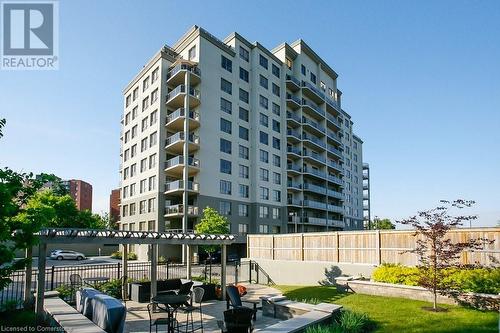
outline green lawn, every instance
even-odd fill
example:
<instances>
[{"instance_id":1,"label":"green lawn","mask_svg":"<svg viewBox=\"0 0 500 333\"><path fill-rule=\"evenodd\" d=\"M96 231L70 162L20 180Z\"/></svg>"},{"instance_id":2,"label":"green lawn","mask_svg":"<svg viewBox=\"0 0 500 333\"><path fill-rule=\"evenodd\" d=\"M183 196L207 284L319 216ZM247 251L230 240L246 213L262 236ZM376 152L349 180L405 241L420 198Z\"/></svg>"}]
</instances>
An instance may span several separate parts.
<instances>
[{"instance_id":1,"label":"green lawn","mask_svg":"<svg viewBox=\"0 0 500 333\"><path fill-rule=\"evenodd\" d=\"M350 310L367 313L372 320L376 322L377 326L376 332L435 332L439 333L458 332L498 332L499 313L490 311L486 312L465 308L460 306L440 305L449 309L449 311L436 313L421 309L422 306L429 306L430 303L406 299L337 292L336 287L318 286L277 286L289 299L302 300L309 300L339 304Z\"/></svg>"}]
</instances>

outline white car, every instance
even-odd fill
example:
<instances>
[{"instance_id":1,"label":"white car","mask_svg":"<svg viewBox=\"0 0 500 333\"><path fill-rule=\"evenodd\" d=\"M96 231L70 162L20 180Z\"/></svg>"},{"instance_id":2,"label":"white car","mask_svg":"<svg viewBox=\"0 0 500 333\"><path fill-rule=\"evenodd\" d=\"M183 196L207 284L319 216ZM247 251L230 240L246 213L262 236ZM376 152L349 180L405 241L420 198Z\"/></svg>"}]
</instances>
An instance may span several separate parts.
<instances>
[{"instance_id":1,"label":"white car","mask_svg":"<svg viewBox=\"0 0 500 333\"><path fill-rule=\"evenodd\" d=\"M78 260L78 261L86 259L85 255L81 253L75 251L65 250L55 250L51 252L50 257L51 259L58 260L68 259L71 260Z\"/></svg>"}]
</instances>

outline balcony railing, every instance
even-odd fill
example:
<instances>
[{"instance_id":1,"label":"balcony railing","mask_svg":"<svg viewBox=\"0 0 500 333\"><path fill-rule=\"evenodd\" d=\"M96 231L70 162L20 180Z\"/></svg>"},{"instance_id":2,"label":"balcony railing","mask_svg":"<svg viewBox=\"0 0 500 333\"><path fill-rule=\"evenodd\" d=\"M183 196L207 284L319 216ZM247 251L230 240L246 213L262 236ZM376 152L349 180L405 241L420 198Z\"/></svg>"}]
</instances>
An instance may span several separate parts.
<instances>
[{"instance_id":1,"label":"balcony railing","mask_svg":"<svg viewBox=\"0 0 500 333\"><path fill-rule=\"evenodd\" d=\"M167 138L165 142L165 146L167 146L178 141L183 141L185 138L184 132L178 132L168 137ZM189 142L197 144L199 143L199 137L192 133L190 134L189 135Z\"/></svg>"},{"instance_id":2,"label":"balcony railing","mask_svg":"<svg viewBox=\"0 0 500 333\"><path fill-rule=\"evenodd\" d=\"M301 200L297 199L288 198L287 200L287 204L289 205L302 206L302 204Z\"/></svg>"},{"instance_id":3,"label":"balcony railing","mask_svg":"<svg viewBox=\"0 0 500 333\"><path fill-rule=\"evenodd\" d=\"M184 70L190 71L190 72L199 76L201 76L201 72L199 68L196 66L194 66L186 64L178 64L169 71L167 75L167 80L172 77L176 75L179 71Z\"/></svg>"},{"instance_id":4,"label":"balcony railing","mask_svg":"<svg viewBox=\"0 0 500 333\"><path fill-rule=\"evenodd\" d=\"M301 171L301 167L290 163L288 163L287 166L287 170L292 170L300 173Z\"/></svg>"},{"instance_id":5,"label":"balcony railing","mask_svg":"<svg viewBox=\"0 0 500 333\"><path fill-rule=\"evenodd\" d=\"M297 85L299 88L301 85L301 84L300 80L299 80L291 75L287 74L286 77L286 81L290 81Z\"/></svg>"},{"instance_id":6,"label":"balcony railing","mask_svg":"<svg viewBox=\"0 0 500 333\"><path fill-rule=\"evenodd\" d=\"M167 95L167 99L166 97L167 102L179 94L185 94L187 89L185 85L180 85L174 89L169 93ZM189 87L189 95L190 95L198 99L200 98L200 91L192 87Z\"/></svg>"},{"instance_id":7,"label":"balcony railing","mask_svg":"<svg viewBox=\"0 0 500 333\"><path fill-rule=\"evenodd\" d=\"M325 163L326 163L326 158L316 153L312 152L306 152L308 151L302 153L303 156L312 158L320 162Z\"/></svg>"},{"instance_id":8,"label":"balcony railing","mask_svg":"<svg viewBox=\"0 0 500 333\"><path fill-rule=\"evenodd\" d=\"M299 155L302 155L301 150L299 148L291 146L287 146L287 152L292 153Z\"/></svg>"},{"instance_id":9,"label":"balcony railing","mask_svg":"<svg viewBox=\"0 0 500 333\"><path fill-rule=\"evenodd\" d=\"M343 185L343 181L340 178L333 175L328 174L327 179L330 181L335 183L339 185Z\"/></svg>"},{"instance_id":10,"label":"balcony railing","mask_svg":"<svg viewBox=\"0 0 500 333\"><path fill-rule=\"evenodd\" d=\"M328 130L327 133L328 136L333 139L339 143L341 143L341 137L339 135L332 131Z\"/></svg>"},{"instance_id":11,"label":"balcony railing","mask_svg":"<svg viewBox=\"0 0 500 333\"><path fill-rule=\"evenodd\" d=\"M323 99L325 99L325 95L323 91L322 91L318 88L310 83L306 81L302 81L302 82L301 86L304 87L308 88L313 91L319 96Z\"/></svg>"},{"instance_id":12,"label":"balcony railing","mask_svg":"<svg viewBox=\"0 0 500 333\"><path fill-rule=\"evenodd\" d=\"M306 106L312 109L319 114L323 116L325 116L325 111L321 109L315 105L311 102L305 99L302 99L302 105L305 106Z\"/></svg>"},{"instance_id":13,"label":"balcony railing","mask_svg":"<svg viewBox=\"0 0 500 333\"><path fill-rule=\"evenodd\" d=\"M166 120L166 124L167 124L176 119L181 117L185 117L185 109L183 108L179 108L167 116ZM194 111L190 111L189 114L189 118L195 120L199 120L199 115L198 113Z\"/></svg>"},{"instance_id":14,"label":"balcony railing","mask_svg":"<svg viewBox=\"0 0 500 333\"><path fill-rule=\"evenodd\" d=\"M302 138L303 140L307 140L311 141L317 145L323 148L326 148L326 143L323 142L318 138L314 136L306 134L308 133L303 133Z\"/></svg>"},{"instance_id":15,"label":"balcony railing","mask_svg":"<svg viewBox=\"0 0 500 333\"><path fill-rule=\"evenodd\" d=\"M287 117L288 119L292 119L299 123L301 122L300 119L300 117L291 112L287 111Z\"/></svg>"},{"instance_id":16,"label":"balcony railing","mask_svg":"<svg viewBox=\"0 0 500 333\"><path fill-rule=\"evenodd\" d=\"M344 212L344 208L341 206L334 205L330 204L328 204L328 211L334 212L342 214Z\"/></svg>"},{"instance_id":17,"label":"balcony railing","mask_svg":"<svg viewBox=\"0 0 500 333\"><path fill-rule=\"evenodd\" d=\"M184 156L177 156L175 157L170 159L165 162L165 169L178 165L180 165L184 164ZM190 166L199 168L200 162L198 159L191 157L189 157L188 160L188 165Z\"/></svg>"},{"instance_id":18,"label":"balcony railing","mask_svg":"<svg viewBox=\"0 0 500 333\"><path fill-rule=\"evenodd\" d=\"M292 136L298 139L299 141L301 138L301 136L299 132L295 130L291 129L287 129L287 134L288 136Z\"/></svg>"},{"instance_id":19,"label":"balcony railing","mask_svg":"<svg viewBox=\"0 0 500 333\"><path fill-rule=\"evenodd\" d=\"M332 152L336 154L341 157L343 157L343 156L342 152L338 149L331 145L328 145L328 151Z\"/></svg>"},{"instance_id":20,"label":"balcony railing","mask_svg":"<svg viewBox=\"0 0 500 333\"><path fill-rule=\"evenodd\" d=\"M340 164L330 160L328 160L328 164L329 166L339 170L342 170L342 168Z\"/></svg>"},{"instance_id":21,"label":"balcony railing","mask_svg":"<svg viewBox=\"0 0 500 333\"><path fill-rule=\"evenodd\" d=\"M305 173L307 173L315 175L322 178L326 178L326 173L319 170L318 170L311 168L305 167L303 171Z\"/></svg>"},{"instance_id":22,"label":"balcony railing","mask_svg":"<svg viewBox=\"0 0 500 333\"><path fill-rule=\"evenodd\" d=\"M327 204L325 203L313 200L304 200L303 203L304 203L304 207L319 209L326 210Z\"/></svg>"},{"instance_id":23,"label":"balcony railing","mask_svg":"<svg viewBox=\"0 0 500 333\"><path fill-rule=\"evenodd\" d=\"M287 181L287 187L290 188L301 189L301 184L297 183L299 182Z\"/></svg>"},{"instance_id":24,"label":"balcony railing","mask_svg":"<svg viewBox=\"0 0 500 333\"><path fill-rule=\"evenodd\" d=\"M320 132L325 133L325 128L320 125L316 122L305 117L302 117L302 122L303 124L307 124L315 128L320 131Z\"/></svg>"},{"instance_id":25,"label":"balcony railing","mask_svg":"<svg viewBox=\"0 0 500 333\"><path fill-rule=\"evenodd\" d=\"M333 123L338 127L340 128L341 127L340 123L337 118L332 115L328 113L326 113L326 118Z\"/></svg>"},{"instance_id":26,"label":"balcony railing","mask_svg":"<svg viewBox=\"0 0 500 333\"><path fill-rule=\"evenodd\" d=\"M165 215L184 214L184 205L180 204L176 205L171 205L166 207L165 210ZM198 215L199 210L198 207L194 206L188 206L187 214L190 215Z\"/></svg>"},{"instance_id":27,"label":"balcony railing","mask_svg":"<svg viewBox=\"0 0 500 333\"><path fill-rule=\"evenodd\" d=\"M341 109L339 104L331 98L328 96L327 95L325 99L327 103L338 111L340 112Z\"/></svg>"},{"instance_id":28,"label":"balcony railing","mask_svg":"<svg viewBox=\"0 0 500 333\"><path fill-rule=\"evenodd\" d=\"M321 194L325 194L326 192L326 188L324 187L309 183L304 183L303 187L305 191L306 190L309 190L313 192Z\"/></svg>"},{"instance_id":29,"label":"balcony railing","mask_svg":"<svg viewBox=\"0 0 500 333\"><path fill-rule=\"evenodd\" d=\"M327 195L331 197L343 200L344 198L344 197L342 193L335 190L329 189L327 191Z\"/></svg>"},{"instance_id":30,"label":"balcony railing","mask_svg":"<svg viewBox=\"0 0 500 333\"><path fill-rule=\"evenodd\" d=\"M176 190L184 190L184 181L182 180L179 180L171 182L165 184L165 192ZM191 181L189 181L187 190L194 191L199 191L199 184L195 182Z\"/></svg>"},{"instance_id":31,"label":"balcony railing","mask_svg":"<svg viewBox=\"0 0 500 333\"><path fill-rule=\"evenodd\" d=\"M300 105L301 105L301 101L300 98L297 97L289 93L286 94L286 99L291 100L295 102Z\"/></svg>"}]
</instances>

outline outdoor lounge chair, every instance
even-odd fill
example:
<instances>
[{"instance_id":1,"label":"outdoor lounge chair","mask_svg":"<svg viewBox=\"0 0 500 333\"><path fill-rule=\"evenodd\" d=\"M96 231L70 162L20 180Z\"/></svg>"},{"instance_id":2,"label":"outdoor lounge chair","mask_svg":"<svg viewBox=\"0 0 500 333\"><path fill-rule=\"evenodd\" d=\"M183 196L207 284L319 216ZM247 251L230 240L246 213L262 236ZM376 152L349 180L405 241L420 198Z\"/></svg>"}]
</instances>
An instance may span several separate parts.
<instances>
[{"instance_id":1,"label":"outdoor lounge chair","mask_svg":"<svg viewBox=\"0 0 500 333\"><path fill-rule=\"evenodd\" d=\"M71 287L76 288L82 287L83 285L83 280L79 274L72 274L69 276L70 282Z\"/></svg>"},{"instance_id":2,"label":"outdoor lounge chair","mask_svg":"<svg viewBox=\"0 0 500 333\"><path fill-rule=\"evenodd\" d=\"M216 321L222 333L249 333L253 331L253 325L252 320L254 313L252 309L245 307L236 308L224 311L224 321Z\"/></svg>"},{"instance_id":3,"label":"outdoor lounge chair","mask_svg":"<svg viewBox=\"0 0 500 333\"><path fill-rule=\"evenodd\" d=\"M259 300L253 301L242 300L240 296L238 288L235 286L230 285L226 287L227 301L227 309L230 309L230 307L235 308L247 308L253 311L253 319L256 320L257 306L259 304ZM253 309L243 306L243 303L248 303L253 305Z\"/></svg>"}]
</instances>

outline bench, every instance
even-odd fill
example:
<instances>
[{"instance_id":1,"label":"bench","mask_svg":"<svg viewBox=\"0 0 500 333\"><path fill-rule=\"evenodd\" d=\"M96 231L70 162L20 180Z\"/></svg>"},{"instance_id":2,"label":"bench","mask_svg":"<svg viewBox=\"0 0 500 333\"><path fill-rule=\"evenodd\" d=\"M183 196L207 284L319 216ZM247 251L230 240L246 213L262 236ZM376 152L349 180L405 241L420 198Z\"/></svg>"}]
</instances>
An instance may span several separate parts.
<instances>
[{"instance_id":1,"label":"bench","mask_svg":"<svg viewBox=\"0 0 500 333\"><path fill-rule=\"evenodd\" d=\"M57 323L65 332L72 333L107 333L86 317L61 299L57 297L51 297L44 300L44 312L51 317L53 322Z\"/></svg>"}]
</instances>

